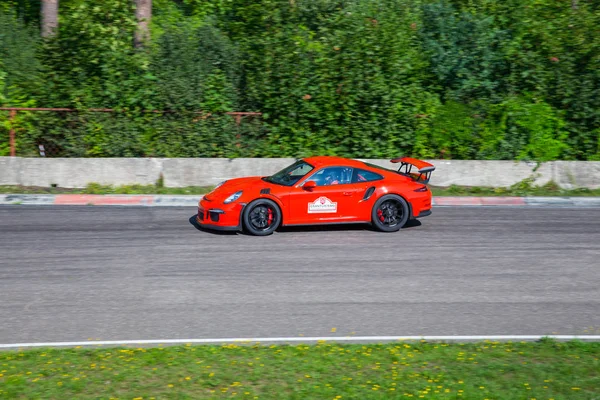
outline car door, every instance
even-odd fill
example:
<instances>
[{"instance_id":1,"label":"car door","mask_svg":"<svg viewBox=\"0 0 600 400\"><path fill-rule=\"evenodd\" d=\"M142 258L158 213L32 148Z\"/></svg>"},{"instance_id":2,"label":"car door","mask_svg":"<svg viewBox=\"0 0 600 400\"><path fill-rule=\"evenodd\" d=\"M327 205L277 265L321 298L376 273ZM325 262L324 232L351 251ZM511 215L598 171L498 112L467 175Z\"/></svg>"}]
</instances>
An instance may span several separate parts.
<instances>
[{"instance_id":1,"label":"car door","mask_svg":"<svg viewBox=\"0 0 600 400\"><path fill-rule=\"evenodd\" d=\"M352 167L325 167L312 174L297 185L291 188L288 199L290 212L287 219L286 224L312 224L332 222L350 222L357 219L356 206L360 200L359 191L361 185L352 184ZM308 182L314 182L315 186L308 188L304 185Z\"/></svg>"}]
</instances>

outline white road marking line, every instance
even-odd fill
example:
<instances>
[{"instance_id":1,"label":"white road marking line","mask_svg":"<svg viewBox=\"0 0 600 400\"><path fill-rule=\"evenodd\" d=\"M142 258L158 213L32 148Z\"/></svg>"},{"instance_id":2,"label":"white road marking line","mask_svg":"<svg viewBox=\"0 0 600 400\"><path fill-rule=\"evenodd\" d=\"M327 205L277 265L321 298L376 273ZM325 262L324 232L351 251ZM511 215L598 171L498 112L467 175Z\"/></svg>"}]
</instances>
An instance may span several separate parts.
<instances>
[{"instance_id":1,"label":"white road marking line","mask_svg":"<svg viewBox=\"0 0 600 400\"><path fill-rule=\"evenodd\" d=\"M431 341L483 341L487 340L500 341L532 341L547 338L557 340L575 340L596 341L600 340L600 335L474 335L470 336L348 336L326 337L290 337L256 338L191 339L133 340L98 341L70 342L49 342L0 344L0 348L58 347L114 345L171 344L202 344L225 343L298 342L317 342L321 341L332 342L341 342L364 341L372 342L385 341L416 341L420 340Z\"/></svg>"}]
</instances>

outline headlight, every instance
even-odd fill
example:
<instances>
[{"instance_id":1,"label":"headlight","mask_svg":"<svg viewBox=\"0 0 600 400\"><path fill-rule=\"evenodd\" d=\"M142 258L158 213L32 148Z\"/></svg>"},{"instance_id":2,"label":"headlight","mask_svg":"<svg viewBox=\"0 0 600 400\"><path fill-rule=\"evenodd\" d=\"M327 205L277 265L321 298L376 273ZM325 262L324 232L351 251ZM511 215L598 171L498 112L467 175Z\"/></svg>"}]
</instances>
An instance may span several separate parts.
<instances>
[{"instance_id":1,"label":"headlight","mask_svg":"<svg viewBox=\"0 0 600 400\"><path fill-rule=\"evenodd\" d=\"M224 202L226 204L230 203L239 199L243 192L241 191L239 191L229 196Z\"/></svg>"}]
</instances>

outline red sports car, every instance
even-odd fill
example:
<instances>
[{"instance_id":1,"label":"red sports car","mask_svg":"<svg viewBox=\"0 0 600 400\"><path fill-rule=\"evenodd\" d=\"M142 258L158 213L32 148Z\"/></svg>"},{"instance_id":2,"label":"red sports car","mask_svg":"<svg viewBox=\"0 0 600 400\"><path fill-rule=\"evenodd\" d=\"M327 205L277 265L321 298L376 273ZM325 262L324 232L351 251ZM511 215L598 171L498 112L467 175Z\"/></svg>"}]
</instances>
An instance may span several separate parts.
<instances>
[{"instance_id":1,"label":"red sports car","mask_svg":"<svg viewBox=\"0 0 600 400\"><path fill-rule=\"evenodd\" d=\"M427 162L406 157L390 160L401 165L397 172L361 161L338 157L321 156L302 159L271 176L238 178L225 181L200 200L196 220L202 228L220 230L245 231L254 235L269 235L281 226L351 223L369 223L379 230L387 232L398 231L410 219L423 217L431 214L431 193L426 185L435 167Z\"/></svg>"}]
</instances>

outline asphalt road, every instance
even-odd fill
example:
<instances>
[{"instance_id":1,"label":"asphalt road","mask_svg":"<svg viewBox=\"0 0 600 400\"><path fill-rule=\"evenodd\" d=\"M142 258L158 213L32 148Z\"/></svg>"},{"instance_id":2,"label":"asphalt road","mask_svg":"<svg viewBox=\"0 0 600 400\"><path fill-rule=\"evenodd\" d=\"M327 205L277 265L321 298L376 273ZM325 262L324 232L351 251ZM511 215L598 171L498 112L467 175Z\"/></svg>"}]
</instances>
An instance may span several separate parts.
<instances>
[{"instance_id":1,"label":"asphalt road","mask_svg":"<svg viewBox=\"0 0 600 400\"><path fill-rule=\"evenodd\" d=\"M216 234L198 230L190 222L194 208L145 207L103 207L3 206L0 215L0 343L107 340L356 335L473 335L600 334L600 209L534 208L436 208L433 215L397 233L383 234L358 226L323 229L287 229L265 238L233 234Z\"/></svg>"}]
</instances>

